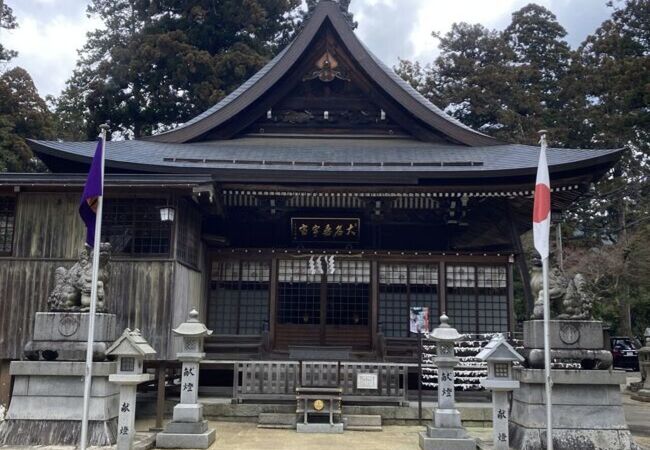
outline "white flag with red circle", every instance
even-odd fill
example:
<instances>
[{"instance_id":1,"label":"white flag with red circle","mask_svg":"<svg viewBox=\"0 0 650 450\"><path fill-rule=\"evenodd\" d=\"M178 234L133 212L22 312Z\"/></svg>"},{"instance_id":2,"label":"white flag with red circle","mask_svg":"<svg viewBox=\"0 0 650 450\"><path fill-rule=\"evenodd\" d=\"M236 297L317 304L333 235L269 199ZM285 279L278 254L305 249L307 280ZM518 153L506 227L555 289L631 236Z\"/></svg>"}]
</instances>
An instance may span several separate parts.
<instances>
[{"instance_id":1,"label":"white flag with red circle","mask_svg":"<svg viewBox=\"0 0 650 450\"><path fill-rule=\"evenodd\" d=\"M541 147L534 197L533 220L534 245L543 260L549 257L549 244L551 213L551 192L549 174L546 155L546 148L547 146L545 136L542 136L541 143Z\"/></svg>"}]
</instances>

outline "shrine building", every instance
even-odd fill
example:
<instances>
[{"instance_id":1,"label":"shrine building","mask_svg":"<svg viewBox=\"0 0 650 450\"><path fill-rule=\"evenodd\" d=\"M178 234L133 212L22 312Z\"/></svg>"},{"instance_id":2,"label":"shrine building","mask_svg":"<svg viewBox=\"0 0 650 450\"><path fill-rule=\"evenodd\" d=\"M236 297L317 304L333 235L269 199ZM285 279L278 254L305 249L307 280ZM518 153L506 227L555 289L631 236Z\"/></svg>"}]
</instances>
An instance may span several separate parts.
<instances>
[{"instance_id":1,"label":"shrine building","mask_svg":"<svg viewBox=\"0 0 650 450\"><path fill-rule=\"evenodd\" d=\"M532 227L532 197L540 148L503 142L463 125L424 98L369 51L356 35L348 13L335 1L318 2L294 40L255 75L216 105L178 127L143 139L107 142L103 241L112 244L112 275L106 290L107 311L118 314L118 330L138 328L157 353L158 361L175 361L176 346L171 330L185 320L190 309L196 308L213 335L206 339L207 363L300 360L311 354L321 358L375 363L414 362L415 337L409 331L409 307L429 307L433 326L444 311L458 331L472 335L515 330L513 276L528 277L519 237ZM51 171L47 174L3 173L0 178L0 360L19 360L32 331L35 311L47 311L46 301L55 281L55 268L73 266L83 248L85 228L76 210L97 142L29 141L32 149ZM564 211L619 159L622 150L548 149L553 212Z\"/></svg>"}]
</instances>

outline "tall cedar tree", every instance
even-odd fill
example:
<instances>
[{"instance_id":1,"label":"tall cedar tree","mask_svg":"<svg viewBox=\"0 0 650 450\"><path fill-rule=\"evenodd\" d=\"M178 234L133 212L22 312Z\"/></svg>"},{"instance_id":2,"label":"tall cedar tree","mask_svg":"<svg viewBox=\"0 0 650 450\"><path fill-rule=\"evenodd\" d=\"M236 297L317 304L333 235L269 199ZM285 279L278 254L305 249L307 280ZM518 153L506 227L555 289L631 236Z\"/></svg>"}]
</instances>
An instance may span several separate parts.
<instances>
[{"instance_id":1,"label":"tall cedar tree","mask_svg":"<svg viewBox=\"0 0 650 450\"><path fill-rule=\"evenodd\" d=\"M423 68L409 61L401 61L396 71L430 99L444 107L448 113L470 126L500 139L533 144L537 143L537 131L542 128L550 129L552 137L566 139L566 128L560 121L558 112L571 102L573 97L567 94L569 87L575 88L568 82L572 66L571 50L564 39L566 32L552 12L538 5L531 4L513 13L510 25L502 32L490 30L478 24L456 23L446 35L433 34L440 42L440 55L433 63Z\"/></svg>"},{"instance_id":2,"label":"tall cedar tree","mask_svg":"<svg viewBox=\"0 0 650 450\"><path fill-rule=\"evenodd\" d=\"M77 67L57 105L57 113L61 116L63 136L67 138L94 138L99 124L110 120L113 130L125 137L138 137L182 123L211 106L260 69L288 39L297 25L299 0L226 0L217 2L210 0L92 0L87 13L102 19L106 28L89 33L89 40L81 51Z\"/></svg>"},{"instance_id":3,"label":"tall cedar tree","mask_svg":"<svg viewBox=\"0 0 650 450\"><path fill-rule=\"evenodd\" d=\"M16 67L0 75L0 130L0 171L22 172L41 171L45 170L41 162L34 158L24 138L50 139L54 137L53 129L54 123L52 115L45 102L39 95L31 77L24 69Z\"/></svg>"},{"instance_id":4,"label":"tall cedar tree","mask_svg":"<svg viewBox=\"0 0 650 450\"><path fill-rule=\"evenodd\" d=\"M605 179L601 182L579 203L571 216L571 223L583 246L603 247L602 242L606 243L605 249L592 254L593 263L607 268L599 279L597 292L603 299L604 310L613 318L618 318L620 333L641 332L640 327L647 326L650 319L650 281L647 276L650 271L650 258L647 250L650 237L650 111L650 10L650 2L646 0L627 0L614 10L611 18L603 23L579 48L580 59L584 69L583 80L587 103L583 116L589 132L585 146L628 148L621 161Z\"/></svg>"},{"instance_id":5,"label":"tall cedar tree","mask_svg":"<svg viewBox=\"0 0 650 450\"><path fill-rule=\"evenodd\" d=\"M0 38L2 34L2 30L9 30L17 28L18 25L12 9L2 0L0 0ZM17 55L15 51L5 48L0 41L0 63L7 62Z\"/></svg>"}]
</instances>

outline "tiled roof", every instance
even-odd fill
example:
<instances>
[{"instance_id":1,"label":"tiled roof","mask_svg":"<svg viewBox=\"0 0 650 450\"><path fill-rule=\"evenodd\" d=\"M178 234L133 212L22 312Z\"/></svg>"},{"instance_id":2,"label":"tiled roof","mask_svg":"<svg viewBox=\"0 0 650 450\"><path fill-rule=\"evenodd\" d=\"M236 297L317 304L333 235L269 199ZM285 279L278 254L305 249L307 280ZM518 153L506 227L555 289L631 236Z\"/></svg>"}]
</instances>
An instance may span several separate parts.
<instances>
[{"instance_id":1,"label":"tiled roof","mask_svg":"<svg viewBox=\"0 0 650 450\"><path fill-rule=\"evenodd\" d=\"M238 139L184 144L176 144L134 140L108 142L106 151L107 167L128 168L149 172L161 172L208 173L226 169L251 170L279 170L289 173L313 171L337 173L356 172L415 172L441 176L463 173L467 176L476 176L515 173L522 175L535 173L539 152L539 147L512 144L480 147L427 143L411 139L310 138L293 137L247 137ZM552 171L602 164L616 159L620 150L561 149L549 148L548 159ZM31 141L34 150L38 153L88 164L97 144L91 142Z\"/></svg>"}]
</instances>

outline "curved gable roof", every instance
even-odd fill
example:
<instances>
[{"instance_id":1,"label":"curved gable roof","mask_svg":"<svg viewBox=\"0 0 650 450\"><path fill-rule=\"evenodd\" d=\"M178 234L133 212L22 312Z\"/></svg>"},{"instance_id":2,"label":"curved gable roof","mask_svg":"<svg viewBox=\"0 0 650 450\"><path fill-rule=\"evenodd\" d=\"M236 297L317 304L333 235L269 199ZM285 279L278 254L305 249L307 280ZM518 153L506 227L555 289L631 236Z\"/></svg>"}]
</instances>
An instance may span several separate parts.
<instances>
[{"instance_id":1,"label":"curved gable roof","mask_svg":"<svg viewBox=\"0 0 650 450\"><path fill-rule=\"evenodd\" d=\"M314 10L312 16L305 24L303 29L295 39L263 68L238 88L215 105L194 118L172 130L142 139L168 143L182 143L192 141L219 127L242 112L260 97L269 91L297 63L307 50L326 20L330 22L349 52L364 71L376 83L396 102L418 119L433 129L443 133L454 141L470 146L486 146L502 144L498 140L474 130L449 116L426 99L367 49L354 33L338 4L332 1L321 1Z\"/></svg>"}]
</instances>

